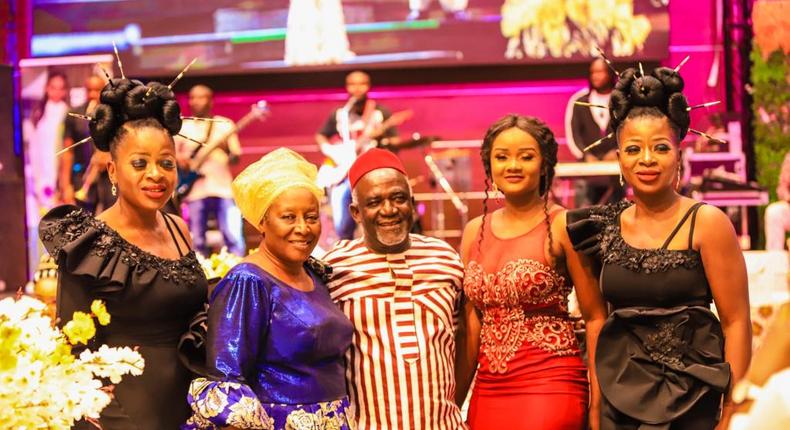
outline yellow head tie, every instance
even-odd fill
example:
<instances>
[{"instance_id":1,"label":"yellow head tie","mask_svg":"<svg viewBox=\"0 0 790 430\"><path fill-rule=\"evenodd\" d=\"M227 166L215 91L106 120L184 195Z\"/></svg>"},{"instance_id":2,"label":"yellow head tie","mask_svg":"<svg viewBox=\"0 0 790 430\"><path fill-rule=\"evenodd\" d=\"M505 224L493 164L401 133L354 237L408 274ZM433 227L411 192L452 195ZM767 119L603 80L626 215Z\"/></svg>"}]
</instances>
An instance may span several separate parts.
<instances>
[{"instance_id":1,"label":"yellow head tie","mask_svg":"<svg viewBox=\"0 0 790 430\"><path fill-rule=\"evenodd\" d=\"M316 185L317 168L297 153L287 148L279 148L262 157L261 159L245 168L232 182L232 189L233 197L244 218L259 230L261 222L272 203L285 191L292 188L304 188L309 191L320 201L323 196L323 190Z\"/></svg>"}]
</instances>

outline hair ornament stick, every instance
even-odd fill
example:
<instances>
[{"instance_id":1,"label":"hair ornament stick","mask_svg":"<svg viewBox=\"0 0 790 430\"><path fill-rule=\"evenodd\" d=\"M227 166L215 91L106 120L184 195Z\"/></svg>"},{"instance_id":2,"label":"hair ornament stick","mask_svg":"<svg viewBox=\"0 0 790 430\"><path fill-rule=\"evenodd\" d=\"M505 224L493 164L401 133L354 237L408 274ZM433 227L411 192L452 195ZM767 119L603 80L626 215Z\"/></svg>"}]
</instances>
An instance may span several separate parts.
<instances>
[{"instance_id":1,"label":"hair ornament stick","mask_svg":"<svg viewBox=\"0 0 790 430\"><path fill-rule=\"evenodd\" d=\"M173 86L181 79L193 64L198 60L196 56L192 61L185 66L182 70L173 80L167 87L170 90L172 90ZM149 97L152 91L153 91L153 87L150 87L147 91L144 97L145 98Z\"/></svg>"},{"instance_id":2,"label":"hair ornament stick","mask_svg":"<svg viewBox=\"0 0 790 430\"><path fill-rule=\"evenodd\" d=\"M685 64L690 58L690 57L688 54L673 70L677 73Z\"/></svg>"},{"instance_id":3,"label":"hair ornament stick","mask_svg":"<svg viewBox=\"0 0 790 430\"><path fill-rule=\"evenodd\" d=\"M89 136L69 146L62 149L55 154L56 157L58 157L70 150L75 148L80 145L89 141L92 138Z\"/></svg>"},{"instance_id":4,"label":"hair ornament stick","mask_svg":"<svg viewBox=\"0 0 790 430\"><path fill-rule=\"evenodd\" d=\"M594 47L610 69L614 72L614 73L618 78L621 74L616 70L611 62L605 54L604 52L599 46L595 45Z\"/></svg>"},{"instance_id":5,"label":"hair ornament stick","mask_svg":"<svg viewBox=\"0 0 790 430\"><path fill-rule=\"evenodd\" d=\"M217 118L208 118L189 116L182 116L180 119L185 120L208 122L233 123L231 122L233 121L229 119Z\"/></svg>"},{"instance_id":6,"label":"hair ornament stick","mask_svg":"<svg viewBox=\"0 0 790 430\"><path fill-rule=\"evenodd\" d=\"M188 136L178 133L177 136L178 136L203 146L205 145L205 142L201 142Z\"/></svg>"},{"instance_id":7,"label":"hair ornament stick","mask_svg":"<svg viewBox=\"0 0 790 430\"><path fill-rule=\"evenodd\" d=\"M190 68L197 60L199 58L195 57L191 62L187 64L184 68L173 80L168 86L168 89L172 89L175 84L181 79Z\"/></svg>"},{"instance_id":8,"label":"hair ornament stick","mask_svg":"<svg viewBox=\"0 0 790 430\"><path fill-rule=\"evenodd\" d=\"M582 106L594 107L596 108L609 109L609 107L604 105L596 104L580 101L575 101L574 104Z\"/></svg>"},{"instance_id":9,"label":"hair ornament stick","mask_svg":"<svg viewBox=\"0 0 790 430\"><path fill-rule=\"evenodd\" d=\"M67 115L73 117L87 121L92 121L93 119L92 117L85 115L72 112L68 112Z\"/></svg>"},{"instance_id":10,"label":"hair ornament stick","mask_svg":"<svg viewBox=\"0 0 790 430\"><path fill-rule=\"evenodd\" d=\"M126 78L125 75L122 64L117 47L115 41L112 42L112 43L114 51L118 65L121 75L121 78L124 79Z\"/></svg>"},{"instance_id":11,"label":"hair ornament stick","mask_svg":"<svg viewBox=\"0 0 790 430\"><path fill-rule=\"evenodd\" d=\"M703 108L713 106L721 103L721 101L711 101L713 102L708 102L692 106L687 107L685 110L690 111L694 109Z\"/></svg>"},{"instance_id":12,"label":"hair ornament stick","mask_svg":"<svg viewBox=\"0 0 790 430\"><path fill-rule=\"evenodd\" d=\"M99 65L98 66L102 71L107 79L108 83L114 88L115 86L112 81L112 79L110 75L106 69L103 66Z\"/></svg>"},{"instance_id":13,"label":"hair ornament stick","mask_svg":"<svg viewBox=\"0 0 790 430\"><path fill-rule=\"evenodd\" d=\"M598 146L603 143L604 140L613 137L614 133L610 131L610 133L603 137L597 140L583 149L583 152L586 152Z\"/></svg>"},{"instance_id":14,"label":"hair ornament stick","mask_svg":"<svg viewBox=\"0 0 790 430\"><path fill-rule=\"evenodd\" d=\"M706 138L711 141L725 144L728 142L727 141L713 137L701 131L695 129L689 128L688 131Z\"/></svg>"}]
</instances>

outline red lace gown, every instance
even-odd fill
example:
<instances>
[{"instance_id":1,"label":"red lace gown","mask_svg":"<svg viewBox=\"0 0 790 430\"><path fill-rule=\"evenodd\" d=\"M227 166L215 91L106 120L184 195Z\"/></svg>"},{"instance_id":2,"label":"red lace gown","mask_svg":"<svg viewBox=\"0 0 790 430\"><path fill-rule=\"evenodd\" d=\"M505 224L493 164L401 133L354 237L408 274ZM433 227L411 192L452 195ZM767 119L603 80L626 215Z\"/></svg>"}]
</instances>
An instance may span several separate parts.
<instances>
[{"instance_id":1,"label":"red lace gown","mask_svg":"<svg viewBox=\"0 0 790 430\"><path fill-rule=\"evenodd\" d=\"M498 429L575 430L586 428L589 387L586 368L582 360L567 309L567 297L571 290L569 283L549 266L544 253L548 227L544 222L522 235L508 239L498 238L491 230L490 215L484 224L484 237L480 247L472 245L464 282L464 292L482 314L481 344L478 359L479 363L468 414L468 423L472 430Z\"/></svg>"}]
</instances>

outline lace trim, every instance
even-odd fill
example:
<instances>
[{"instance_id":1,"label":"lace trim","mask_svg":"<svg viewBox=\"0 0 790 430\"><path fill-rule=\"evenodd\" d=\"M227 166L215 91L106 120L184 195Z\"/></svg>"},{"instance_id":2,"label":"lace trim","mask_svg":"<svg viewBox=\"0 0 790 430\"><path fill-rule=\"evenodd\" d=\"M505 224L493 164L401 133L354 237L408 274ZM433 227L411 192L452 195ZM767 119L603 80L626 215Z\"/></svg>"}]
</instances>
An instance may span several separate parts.
<instances>
[{"instance_id":1,"label":"lace trim","mask_svg":"<svg viewBox=\"0 0 790 430\"><path fill-rule=\"evenodd\" d=\"M695 269L702 264L701 257L698 251L691 249L683 250L653 249L643 249L635 248L626 243L622 236L618 215L634 203L624 200L615 204L599 207L591 211L590 219L600 222L602 226L602 230L598 237L600 238L602 259L604 263L617 265L635 272L642 272L648 274L656 272L665 272L680 267L688 269Z\"/></svg>"},{"instance_id":2,"label":"lace trim","mask_svg":"<svg viewBox=\"0 0 790 430\"><path fill-rule=\"evenodd\" d=\"M560 303L562 310L567 310L567 297L571 290L564 277L560 275L551 268L537 261L529 259L519 259L508 262L496 273L486 273L484 268L475 261L471 261L465 271L464 291L477 307L481 309L492 306L521 307L528 304L541 305Z\"/></svg>"},{"instance_id":3,"label":"lace trim","mask_svg":"<svg viewBox=\"0 0 790 430\"><path fill-rule=\"evenodd\" d=\"M482 349L488 360L490 371L494 373L506 373L508 369L508 364L520 347L527 341L541 349L556 356L562 356L575 355L579 353L579 349L572 322L566 317L558 316L535 316L527 317L521 309L492 308L485 311L483 318L483 325L481 331L481 343Z\"/></svg>"},{"instance_id":4,"label":"lace trim","mask_svg":"<svg viewBox=\"0 0 790 430\"><path fill-rule=\"evenodd\" d=\"M685 344L679 335L674 325L668 322L663 322L658 324L658 329L652 334L648 335L645 341L645 347L650 357L656 362L673 367L678 367L682 366L682 359L685 349Z\"/></svg>"},{"instance_id":5,"label":"lace trim","mask_svg":"<svg viewBox=\"0 0 790 430\"><path fill-rule=\"evenodd\" d=\"M90 247L90 254L103 258L120 251L120 261L138 273L142 273L148 270L155 270L166 280L179 284L195 284L199 278L198 274L202 272L193 250L177 260L165 259L146 252L135 245L127 241L114 230L82 209L71 211L62 218L49 223L46 228L42 230L41 239L46 242L53 243L52 253L57 261L65 246L83 236L91 229L96 230L99 234Z\"/></svg>"},{"instance_id":6,"label":"lace trim","mask_svg":"<svg viewBox=\"0 0 790 430\"><path fill-rule=\"evenodd\" d=\"M489 361L489 367L493 373L506 373L507 365L524 342L528 341L546 352L560 356L577 354L579 350L572 324L567 316L553 316L546 315L528 316L530 305L553 305L553 309L561 313L567 314L567 297L571 290L565 279L549 267L537 261L526 259L520 259L509 262L496 274L486 273L479 263L472 261L467 268L464 281L464 291L475 306L483 311L483 325L481 329L481 347Z\"/></svg>"}]
</instances>

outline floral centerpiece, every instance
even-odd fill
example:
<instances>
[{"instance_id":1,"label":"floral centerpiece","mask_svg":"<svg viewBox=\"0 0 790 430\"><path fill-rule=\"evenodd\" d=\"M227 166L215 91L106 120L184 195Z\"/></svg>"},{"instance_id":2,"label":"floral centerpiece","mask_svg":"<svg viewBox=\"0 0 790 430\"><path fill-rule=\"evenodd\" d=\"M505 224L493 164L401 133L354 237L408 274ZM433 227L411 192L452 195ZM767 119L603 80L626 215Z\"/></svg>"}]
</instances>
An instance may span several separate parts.
<instances>
[{"instance_id":1,"label":"floral centerpiece","mask_svg":"<svg viewBox=\"0 0 790 430\"><path fill-rule=\"evenodd\" d=\"M144 367L144 360L140 354L128 347L112 348L103 345L94 351L85 348L76 358L72 353L72 347L79 344L87 345L96 333L95 319L102 325L108 325L111 319L103 302L95 299L89 312L75 312L72 319L60 331L47 313L47 304L27 296L0 300L0 422L3 428L24 429L70 429L77 420L84 419L98 425L99 413L112 401L112 385L105 386L100 378L107 378L113 384L120 382L124 374L141 375Z\"/></svg>"}]
</instances>

